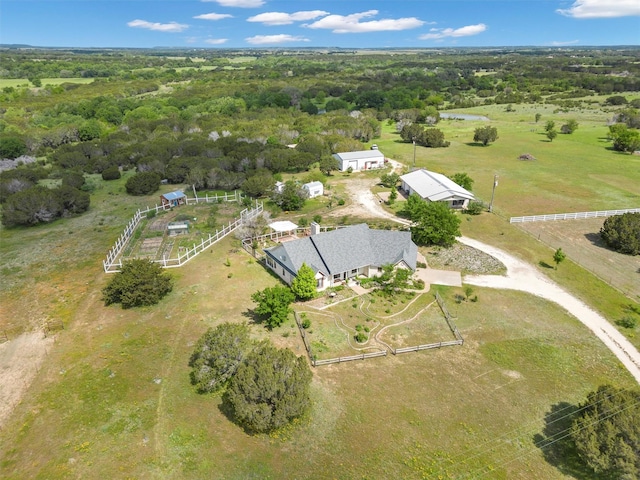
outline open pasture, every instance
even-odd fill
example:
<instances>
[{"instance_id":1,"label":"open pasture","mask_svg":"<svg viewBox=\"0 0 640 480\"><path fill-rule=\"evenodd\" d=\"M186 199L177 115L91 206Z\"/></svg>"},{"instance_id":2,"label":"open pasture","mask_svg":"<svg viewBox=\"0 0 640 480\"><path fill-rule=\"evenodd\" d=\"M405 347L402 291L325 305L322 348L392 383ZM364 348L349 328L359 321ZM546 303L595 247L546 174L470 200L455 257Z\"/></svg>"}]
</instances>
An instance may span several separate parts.
<instances>
[{"instance_id":1,"label":"open pasture","mask_svg":"<svg viewBox=\"0 0 640 480\"><path fill-rule=\"evenodd\" d=\"M420 478L474 478L487 474L492 478L566 478L562 472L546 461L536 436L544 430L544 414L560 402L578 403L587 391L604 382L632 386L633 380L601 343L578 322L553 305L527 294L478 289L479 302L453 302L459 289L439 289L465 338L464 346L330 366L314 369L312 412L293 429L270 436L248 436L225 416L217 396L197 395L189 384L187 362L196 341L207 328L224 321L245 321L252 306L250 294L277 281L244 252L230 253L235 241L229 238L212 248L212 252L172 273L177 281L174 291L157 306L133 311L103 306L96 296L83 297L75 313L79 325L58 334L55 347L11 421L0 431L0 458L6 478L57 478L125 475L140 478L327 478L383 477ZM255 338L269 337L302 356L304 348L289 324L271 332L258 325L251 325ZM341 307L345 312L358 311L348 299Z\"/></svg>"},{"instance_id":2,"label":"open pasture","mask_svg":"<svg viewBox=\"0 0 640 480\"><path fill-rule=\"evenodd\" d=\"M640 201L640 157L613 151L607 138L608 128L605 123L614 113L596 108L582 111L558 112L551 106L517 105L514 112L507 113L503 104L461 110L457 112L489 116L491 121L445 120L436 125L452 144L447 148L432 148L416 147L415 152L416 166L451 175L458 172L466 172L474 181L473 192L488 204L491 198L494 175L498 175L498 186L495 191L494 212L507 217L512 216L599 210L618 208L635 208ZM387 157L394 158L409 166L413 165L413 145L402 143L394 125L384 124L381 138L375 141ZM579 122L579 128L571 135L561 134L551 143L544 134L544 126L547 120L555 120L557 130L566 121L573 118ZM474 129L485 125L495 126L499 139L485 147L473 142ZM532 161L518 160L519 156L526 153L533 155L537 159ZM535 113L542 113L541 121L535 122Z\"/></svg>"},{"instance_id":3,"label":"open pasture","mask_svg":"<svg viewBox=\"0 0 640 480\"><path fill-rule=\"evenodd\" d=\"M604 222L603 218L523 223L518 226L539 240L554 248L562 248L570 259L594 273L611 285L617 288L632 298L640 298L640 256L631 256L616 252L608 248L601 239L599 232Z\"/></svg>"}]
</instances>

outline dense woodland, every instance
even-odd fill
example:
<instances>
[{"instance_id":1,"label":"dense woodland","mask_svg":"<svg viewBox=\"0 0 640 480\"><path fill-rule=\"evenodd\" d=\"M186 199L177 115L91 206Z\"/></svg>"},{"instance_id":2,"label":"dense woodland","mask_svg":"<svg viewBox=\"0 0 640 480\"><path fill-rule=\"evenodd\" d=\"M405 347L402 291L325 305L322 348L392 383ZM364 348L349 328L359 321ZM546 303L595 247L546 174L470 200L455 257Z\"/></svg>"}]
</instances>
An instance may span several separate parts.
<instances>
[{"instance_id":1,"label":"dense woodland","mask_svg":"<svg viewBox=\"0 0 640 480\"><path fill-rule=\"evenodd\" d=\"M231 190L240 188L253 197L267 196L280 173L305 171L318 164L326 174L334 168L331 153L358 150L379 135L382 122L393 122L405 141L436 148L450 145L437 126L440 110L494 104L548 103L560 110L602 101L603 94L618 123L612 131L615 148L626 152L640 148L638 101L629 102L621 92L640 92L639 49L582 50L564 49L387 51L383 56L380 52L321 51L240 51L206 50L193 51L129 50L105 51L12 48L0 50L0 85L5 85L0 96L0 157L9 159L22 158L24 164L36 158L28 167L0 173L0 202L4 202L3 221L5 225L32 224L83 211L70 190L73 206L67 208L61 191L56 194L55 211L39 217L14 211L12 196L29 189L38 207L48 201L42 191L32 190L39 179L63 177L67 172L103 173L103 179L116 178L115 169L151 172L173 184L185 183L201 188ZM92 83L77 83L89 77Z\"/></svg>"}]
</instances>

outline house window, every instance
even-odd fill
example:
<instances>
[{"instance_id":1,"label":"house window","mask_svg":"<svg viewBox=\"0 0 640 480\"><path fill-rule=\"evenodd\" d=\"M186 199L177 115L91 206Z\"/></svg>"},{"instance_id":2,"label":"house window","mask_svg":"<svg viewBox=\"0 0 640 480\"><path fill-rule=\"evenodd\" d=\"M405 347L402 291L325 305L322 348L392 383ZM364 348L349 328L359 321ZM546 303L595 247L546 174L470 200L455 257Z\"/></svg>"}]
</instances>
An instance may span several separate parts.
<instances>
[{"instance_id":1,"label":"house window","mask_svg":"<svg viewBox=\"0 0 640 480\"><path fill-rule=\"evenodd\" d=\"M453 200L452 202L452 206L456 207L457 206L463 206L464 202L464 200Z\"/></svg>"},{"instance_id":2,"label":"house window","mask_svg":"<svg viewBox=\"0 0 640 480\"><path fill-rule=\"evenodd\" d=\"M267 265L272 268L275 268L275 263L272 258L268 257L267 256L266 261Z\"/></svg>"},{"instance_id":3,"label":"house window","mask_svg":"<svg viewBox=\"0 0 640 480\"><path fill-rule=\"evenodd\" d=\"M352 269L351 272L352 276L353 275L357 274L357 269Z\"/></svg>"},{"instance_id":4,"label":"house window","mask_svg":"<svg viewBox=\"0 0 640 480\"><path fill-rule=\"evenodd\" d=\"M341 274L334 274L333 277L334 281L339 281L341 278Z\"/></svg>"}]
</instances>

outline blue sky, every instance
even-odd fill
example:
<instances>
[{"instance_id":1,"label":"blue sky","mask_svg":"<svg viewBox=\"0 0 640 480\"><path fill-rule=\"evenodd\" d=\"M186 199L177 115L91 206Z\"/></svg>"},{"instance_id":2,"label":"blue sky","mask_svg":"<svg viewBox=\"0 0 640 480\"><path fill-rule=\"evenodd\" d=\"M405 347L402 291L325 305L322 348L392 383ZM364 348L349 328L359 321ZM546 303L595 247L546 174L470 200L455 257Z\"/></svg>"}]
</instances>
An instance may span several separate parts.
<instances>
[{"instance_id":1,"label":"blue sky","mask_svg":"<svg viewBox=\"0 0 640 480\"><path fill-rule=\"evenodd\" d=\"M71 47L178 47L239 48L262 47L328 47L361 48L400 47L417 48L480 46L557 46L638 45L640 38L640 0L301 0L73 0L2 0L0 7L0 43Z\"/></svg>"}]
</instances>

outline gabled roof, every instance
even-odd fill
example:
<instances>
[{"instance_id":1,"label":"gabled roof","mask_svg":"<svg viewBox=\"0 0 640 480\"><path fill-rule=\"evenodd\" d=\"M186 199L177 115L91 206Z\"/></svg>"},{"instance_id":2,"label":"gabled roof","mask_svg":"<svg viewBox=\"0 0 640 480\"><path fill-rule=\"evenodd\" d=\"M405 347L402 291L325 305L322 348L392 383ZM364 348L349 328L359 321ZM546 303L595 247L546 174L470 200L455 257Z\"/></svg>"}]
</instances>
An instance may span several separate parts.
<instances>
[{"instance_id":1,"label":"gabled roof","mask_svg":"<svg viewBox=\"0 0 640 480\"><path fill-rule=\"evenodd\" d=\"M187 197L186 196L182 191L178 190L175 191L166 193L161 195L163 197L168 200L175 200L180 198Z\"/></svg>"},{"instance_id":2,"label":"gabled roof","mask_svg":"<svg viewBox=\"0 0 640 480\"><path fill-rule=\"evenodd\" d=\"M416 269L417 247L412 241L410 231L400 231L372 230L365 223L318 234L281 244L275 247L265 250L267 254L275 259L295 276L303 262L310 266L316 273L321 272L326 275L332 275L367 266L381 266L387 264L396 264L402 260L412 269Z\"/></svg>"},{"instance_id":3,"label":"gabled roof","mask_svg":"<svg viewBox=\"0 0 640 480\"><path fill-rule=\"evenodd\" d=\"M384 160L384 154L378 150L366 150L362 151L348 152L337 153L333 156L342 160L355 160L371 158L376 158Z\"/></svg>"},{"instance_id":4,"label":"gabled roof","mask_svg":"<svg viewBox=\"0 0 640 480\"><path fill-rule=\"evenodd\" d=\"M400 179L422 198L432 201L439 201L453 199L465 199L474 200L475 198L473 194L457 184L444 175L423 169L420 169L401 176Z\"/></svg>"},{"instance_id":5,"label":"gabled roof","mask_svg":"<svg viewBox=\"0 0 640 480\"><path fill-rule=\"evenodd\" d=\"M310 190L316 188L323 188L323 186L322 182L318 181L314 181L306 183L302 187Z\"/></svg>"}]
</instances>

